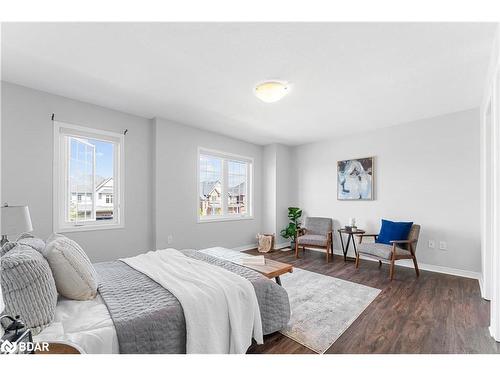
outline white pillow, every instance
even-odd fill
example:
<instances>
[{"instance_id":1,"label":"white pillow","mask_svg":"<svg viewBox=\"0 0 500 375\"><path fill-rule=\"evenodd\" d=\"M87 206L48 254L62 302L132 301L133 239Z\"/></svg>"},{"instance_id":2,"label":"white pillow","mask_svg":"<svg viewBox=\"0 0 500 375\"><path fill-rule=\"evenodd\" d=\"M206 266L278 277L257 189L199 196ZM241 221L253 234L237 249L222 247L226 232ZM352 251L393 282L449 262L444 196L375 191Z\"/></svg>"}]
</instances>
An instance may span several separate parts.
<instances>
[{"instance_id":1,"label":"white pillow","mask_svg":"<svg viewBox=\"0 0 500 375\"><path fill-rule=\"evenodd\" d=\"M47 240L47 243L44 254L52 270L54 277L57 290L61 295L67 298L77 300L89 300L95 298L98 284L96 271L82 248L74 241L62 235L54 234Z\"/></svg>"}]
</instances>

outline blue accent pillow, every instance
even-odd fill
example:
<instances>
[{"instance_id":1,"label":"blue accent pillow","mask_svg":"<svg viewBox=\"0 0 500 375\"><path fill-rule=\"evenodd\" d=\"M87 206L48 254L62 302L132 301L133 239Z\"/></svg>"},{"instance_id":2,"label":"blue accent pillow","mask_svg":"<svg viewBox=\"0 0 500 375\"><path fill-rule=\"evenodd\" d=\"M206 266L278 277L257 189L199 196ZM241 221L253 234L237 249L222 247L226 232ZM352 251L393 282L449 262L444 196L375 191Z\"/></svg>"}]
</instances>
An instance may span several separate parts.
<instances>
[{"instance_id":1,"label":"blue accent pillow","mask_svg":"<svg viewBox=\"0 0 500 375\"><path fill-rule=\"evenodd\" d=\"M413 222L393 222L388 220L382 219L382 224L380 232L376 241L378 243L386 244L391 245L390 241L401 240L407 240L410 231L413 224Z\"/></svg>"}]
</instances>

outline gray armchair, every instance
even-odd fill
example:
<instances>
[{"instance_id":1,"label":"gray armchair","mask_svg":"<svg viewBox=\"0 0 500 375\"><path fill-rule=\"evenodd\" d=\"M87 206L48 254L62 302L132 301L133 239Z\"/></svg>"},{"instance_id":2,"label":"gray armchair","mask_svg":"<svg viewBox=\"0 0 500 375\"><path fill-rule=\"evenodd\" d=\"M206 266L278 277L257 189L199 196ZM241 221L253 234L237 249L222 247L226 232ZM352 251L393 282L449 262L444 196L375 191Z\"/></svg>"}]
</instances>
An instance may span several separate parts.
<instances>
[{"instance_id":1,"label":"gray armchair","mask_svg":"<svg viewBox=\"0 0 500 375\"><path fill-rule=\"evenodd\" d=\"M333 222L331 218L311 217L307 217L305 221L304 227L298 230L295 245L295 254L296 258L299 258L299 247L302 247L303 253L306 247L311 248L326 249L326 261L329 262L330 250L333 259L333 249L332 234Z\"/></svg>"},{"instance_id":2,"label":"gray armchair","mask_svg":"<svg viewBox=\"0 0 500 375\"><path fill-rule=\"evenodd\" d=\"M379 260L379 268L382 264L382 261L390 261L390 280L393 281L394 271L394 266L396 261L402 259L412 259L413 261L417 277L419 276L419 270L415 253L416 251L420 229L420 225L413 224L409 233L407 240L391 241L391 245L376 243L366 243L362 242L364 237L372 237L375 241L379 235L375 234L364 234L358 235L359 239L359 244L357 250L355 267L359 269L360 254L369 257Z\"/></svg>"}]
</instances>

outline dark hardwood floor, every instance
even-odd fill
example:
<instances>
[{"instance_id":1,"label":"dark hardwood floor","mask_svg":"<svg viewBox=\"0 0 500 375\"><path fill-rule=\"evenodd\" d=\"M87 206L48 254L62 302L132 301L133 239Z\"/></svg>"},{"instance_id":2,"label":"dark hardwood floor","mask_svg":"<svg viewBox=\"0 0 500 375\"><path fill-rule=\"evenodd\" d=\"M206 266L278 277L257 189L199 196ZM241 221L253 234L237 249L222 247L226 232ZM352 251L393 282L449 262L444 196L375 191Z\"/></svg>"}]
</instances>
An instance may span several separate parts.
<instances>
[{"instance_id":1,"label":"dark hardwood floor","mask_svg":"<svg viewBox=\"0 0 500 375\"><path fill-rule=\"evenodd\" d=\"M292 264L296 267L377 288L383 290L380 294L333 345L325 353L500 353L500 343L496 343L490 336L488 331L489 319L489 302L481 298L478 280L424 271L417 280L414 270L406 267L396 267L395 278L391 283L388 278L388 265L383 264L380 270L377 262L362 260L359 269L355 269L353 262L344 262L342 257L335 255L332 263L325 263L325 254L316 251L307 250L304 256L296 260L292 251L274 251L265 257ZM249 349L249 353L289 354L314 352L279 333L275 333L265 337L264 345L254 345ZM258 254L256 250L250 250L249 254Z\"/></svg>"}]
</instances>

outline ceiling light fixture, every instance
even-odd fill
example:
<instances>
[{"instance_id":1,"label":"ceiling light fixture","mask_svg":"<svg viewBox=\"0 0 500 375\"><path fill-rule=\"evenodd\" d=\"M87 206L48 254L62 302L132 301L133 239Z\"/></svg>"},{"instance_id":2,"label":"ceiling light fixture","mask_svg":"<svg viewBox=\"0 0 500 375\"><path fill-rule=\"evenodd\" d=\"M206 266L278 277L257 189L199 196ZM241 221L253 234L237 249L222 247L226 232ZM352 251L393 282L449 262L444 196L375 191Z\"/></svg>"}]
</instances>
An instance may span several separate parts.
<instances>
[{"instance_id":1,"label":"ceiling light fixture","mask_svg":"<svg viewBox=\"0 0 500 375\"><path fill-rule=\"evenodd\" d=\"M277 81L267 81L259 84L255 87L254 92L255 96L264 102L268 103L272 103L281 100L288 93L290 88L287 82Z\"/></svg>"}]
</instances>

